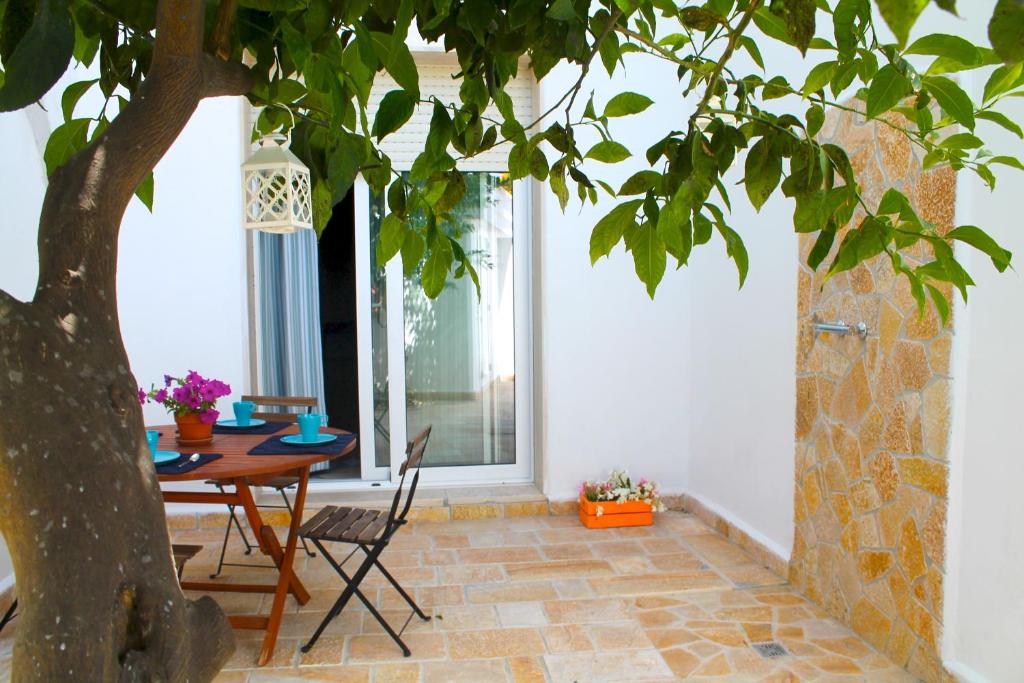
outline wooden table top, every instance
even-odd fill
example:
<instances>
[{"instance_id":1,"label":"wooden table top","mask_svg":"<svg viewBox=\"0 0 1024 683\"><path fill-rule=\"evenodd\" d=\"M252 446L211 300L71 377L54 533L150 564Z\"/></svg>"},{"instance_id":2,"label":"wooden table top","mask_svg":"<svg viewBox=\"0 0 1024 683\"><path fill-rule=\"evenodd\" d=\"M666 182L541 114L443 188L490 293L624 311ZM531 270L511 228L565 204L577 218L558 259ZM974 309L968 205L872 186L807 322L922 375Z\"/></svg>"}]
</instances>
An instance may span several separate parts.
<instances>
[{"instance_id":1,"label":"wooden table top","mask_svg":"<svg viewBox=\"0 0 1024 683\"><path fill-rule=\"evenodd\" d=\"M220 453L223 457L193 470L179 475L158 474L159 481L164 482L216 479L226 479L273 474L310 466L317 463L345 457L354 451L357 442L354 438L337 456L312 453L308 455L249 455L247 451L273 436L280 436L299 433L297 425L292 425L273 434L214 434L212 443L199 447L184 447L177 444L175 437L176 425L146 426L146 429L161 431L157 450L170 450L188 454L195 453ZM348 434L349 432L332 428L322 428L323 432L335 434Z\"/></svg>"}]
</instances>

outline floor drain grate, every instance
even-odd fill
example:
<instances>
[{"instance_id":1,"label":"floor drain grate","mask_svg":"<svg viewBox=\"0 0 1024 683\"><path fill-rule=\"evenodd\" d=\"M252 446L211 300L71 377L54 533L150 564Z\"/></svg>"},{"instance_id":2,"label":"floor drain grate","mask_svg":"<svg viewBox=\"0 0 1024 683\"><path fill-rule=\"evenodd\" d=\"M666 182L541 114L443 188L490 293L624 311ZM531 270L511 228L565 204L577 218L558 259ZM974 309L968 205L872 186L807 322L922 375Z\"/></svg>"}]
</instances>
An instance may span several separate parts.
<instances>
[{"instance_id":1,"label":"floor drain grate","mask_svg":"<svg viewBox=\"0 0 1024 683\"><path fill-rule=\"evenodd\" d=\"M773 641L771 642L755 643L751 645L762 657L769 658L776 658L785 656L789 653L778 643Z\"/></svg>"}]
</instances>

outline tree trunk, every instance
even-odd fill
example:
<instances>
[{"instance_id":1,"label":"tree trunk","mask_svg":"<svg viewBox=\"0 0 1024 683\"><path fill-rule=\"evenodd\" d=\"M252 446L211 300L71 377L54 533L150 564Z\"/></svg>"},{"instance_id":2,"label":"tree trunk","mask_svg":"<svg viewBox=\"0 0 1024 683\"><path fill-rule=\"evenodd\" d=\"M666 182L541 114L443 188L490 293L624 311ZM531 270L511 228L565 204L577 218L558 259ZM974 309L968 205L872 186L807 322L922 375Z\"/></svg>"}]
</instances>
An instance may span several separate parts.
<instances>
[{"instance_id":1,"label":"tree trunk","mask_svg":"<svg viewBox=\"0 0 1024 683\"><path fill-rule=\"evenodd\" d=\"M151 71L128 106L99 138L50 177L39 226L40 277L34 301L23 304L0 291L0 527L13 559L20 605L12 673L16 681L116 681L120 680L199 681L212 679L234 649L231 628L218 606L208 598L190 602L180 590L175 574L161 493L145 439L137 388L120 335L116 298L116 255L119 224L134 190L174 141L204 96L246 93L251 82L243 66L213 59L202 52L203 0L161 0L158 7L157 34Z\"/></svg>"}]
</instances>

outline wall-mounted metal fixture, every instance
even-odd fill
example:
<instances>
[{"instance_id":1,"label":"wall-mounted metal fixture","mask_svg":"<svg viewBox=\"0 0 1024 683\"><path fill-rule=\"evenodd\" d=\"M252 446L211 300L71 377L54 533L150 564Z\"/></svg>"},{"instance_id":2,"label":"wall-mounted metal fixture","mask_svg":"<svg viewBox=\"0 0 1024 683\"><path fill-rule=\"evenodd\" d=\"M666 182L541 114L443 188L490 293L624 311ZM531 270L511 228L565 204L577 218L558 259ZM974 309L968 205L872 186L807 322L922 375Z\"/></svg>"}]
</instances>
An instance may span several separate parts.
<instances>
[{"instance_id":1,"label":"wall-mounted metal fixture","mask_svg":"<svg viewBox=\"0 0 1024 683\"><path fill-rule=\"evenodd\" d=\"M856 324L848 324L841 320L834 322L815 322L813 326L816 333L833 333L841 335L857 334L862 340L867 338L868 332L867 326L863 321Z\"/></svg>"}]
</instances>

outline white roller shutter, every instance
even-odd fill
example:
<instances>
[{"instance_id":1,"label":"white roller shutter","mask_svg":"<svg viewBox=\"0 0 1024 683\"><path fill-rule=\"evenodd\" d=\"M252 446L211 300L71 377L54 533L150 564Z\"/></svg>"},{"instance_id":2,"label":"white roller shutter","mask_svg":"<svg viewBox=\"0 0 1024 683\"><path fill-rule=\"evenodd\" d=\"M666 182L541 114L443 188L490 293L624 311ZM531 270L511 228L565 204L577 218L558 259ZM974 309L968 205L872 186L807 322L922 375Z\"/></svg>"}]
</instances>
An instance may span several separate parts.
<instances>
[{"instance_id":1,"label":"white roller shutter","mask_svg":"<svg viewBox=\"0 0 1024 683\"><path fill-rule=\"evenodd\" d=\"M422 151L429 129L432 107L422 104L417 107L412 117L400 130L385 137L379 146L391 159L394 169L402 171L409 170L417 155ZM457 63L440 63L437 55L428 55L417 63L420 75L421 100L434 96L446 103L460 104L459 92L462 81L451 78L459 69ZM511 98L517 119L525 125L532 122L536 115L533 105L534 87L535 83L527 68L521 66L519 78L511 79L505 90ZM459 163L459 170L507 172L507 157L511 145L506 143ZM371 126L382 98L388 92L399 87L386 72L377 73L369 98L367 116ZM261 109L247 105L244 132L247 144ZM486 110L485 115L494 120L500 121L502 117L493 105ZM249 145L247 155L257 146ZM450 148L449 152L456 156L455 150Z\"/></svg>"},{"instance_id":2,"label":"white roller shutter","mask_svg":"<svg viewBox=\"0 0 1024 683\"><path fill-rule=\"evenodd\" d=\"M432 105L420 104L409 121L398 131L389 135L378 145L391 159L395 170L409 170L414 160L423 149L429 129L429 124L432 114ZM459 90L462 81L451 78L459 69L457 64L424 63L420 60L418 64L421 99L436 97L446 104L460 105ZM512 80L506 87L506 91L511 98L517 119L525 125L532 122L534 116L533 105L534 82L532 78L522 77L528 70L520 69L521 76ZM458 169L466 171L507 171L507 157L511 144L505 143L469 159L459 162ZM381 100L386 93L399 87L387 73L379 73L376 77L370 96L367 115L371 125ZM493 104L484 114L490 118L499 121L503 118ZM450 149L453 156L458 155Z\"/></svg>"}]
</instances>

